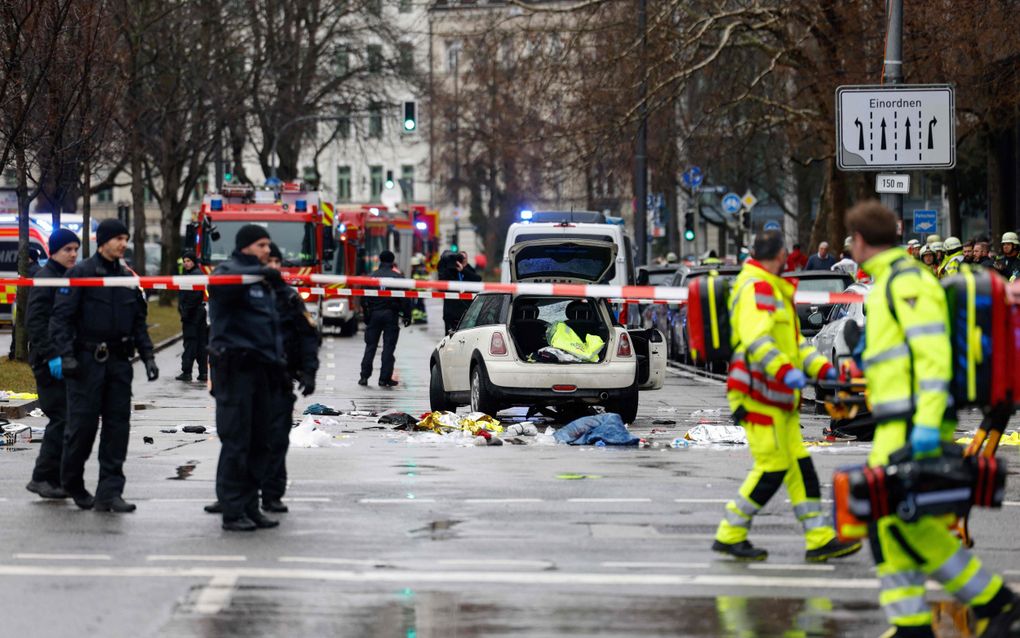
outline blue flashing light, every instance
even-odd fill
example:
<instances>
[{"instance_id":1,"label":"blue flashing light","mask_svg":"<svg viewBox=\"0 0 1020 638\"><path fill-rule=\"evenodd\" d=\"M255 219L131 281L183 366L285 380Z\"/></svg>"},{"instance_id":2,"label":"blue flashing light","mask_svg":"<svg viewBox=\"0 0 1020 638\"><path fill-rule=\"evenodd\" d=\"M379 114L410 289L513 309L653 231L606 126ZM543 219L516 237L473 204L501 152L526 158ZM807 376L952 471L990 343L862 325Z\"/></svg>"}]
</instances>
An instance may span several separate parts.
<instances>
[{"instance_id":1,"label":"blue flashing light","mask_svg":"<svg viewBox=\"0 0 1020 638\"><path fill-rule=\"evenodd\" d=\"M222 198L215 198L210 201L210 211L223 211L223 202Z\"/></svg>"},{"instance_id":2,"label":"blue flashing light","mask_svg":"<svg viewBox=\"0 0 1020 638\"><path fill-rule=\"evenodd\" d=\"M295 200L295 212L307 212L307 200Z\"/></svg>"},{"instance_id":3,"label":"blue flashing light","mask_svg":"<svg viewBox=\"0 0 1020 638\"><path fill-rule=\"evenodd\" d=\"M415 226L418 230L423 231L427 231L428 227L427 223L423 221L419 221L415 223Z\"/></svg>"},{"instance_id":4,"label":"blue flashing light","mask_svg":"<svg viewBox=\"0 0 1020 638\"><path fill-rule=\"evenodd\" d=\"M529 221L533 218L533 214L534 214L532 210L522 210L520 213L520 219L523 221Z\"/></svg>"},{"instance_id":5,"label":"blue flashing light","mask_svg":"<svg viewBox=\"0 0 1020 638\"><path fill-rule=\"evenodd\" d=\"M338 232L342 234L346 232L346 224L344 223L340 223L338 227Z\"/></svg>"}]
</instances>

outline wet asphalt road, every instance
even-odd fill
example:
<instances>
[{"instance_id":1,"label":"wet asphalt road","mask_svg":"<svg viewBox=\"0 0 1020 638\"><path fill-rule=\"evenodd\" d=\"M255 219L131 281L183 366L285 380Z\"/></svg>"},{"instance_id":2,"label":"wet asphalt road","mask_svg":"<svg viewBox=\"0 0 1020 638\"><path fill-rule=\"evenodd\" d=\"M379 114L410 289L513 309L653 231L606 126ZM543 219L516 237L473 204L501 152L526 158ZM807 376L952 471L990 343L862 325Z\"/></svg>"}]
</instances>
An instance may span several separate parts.
<instances>
[{"instance_id":1,"label":"wet asphalt road","mask_svg":"<svg viewBox=\"0 0 1020 638\"><path fill-rule=\"evenodd\" d=\"M805 565L800 531L782 497L777 497L756 521L751 540L771 551L767 564L743 565L717 559L708 549L724 503L735 491L750 463L746 448L626 449L525 445L481 448L432 443L381 428L369 417L336 416L334 447L291 450L288 500L291 510L279 528L248 535L227 534L200 506L212 500L218 441L211 435L162 434L159 430L189 424L213 425L213 402L203 387L175 382L179 344L158 357L164 379L149 385L136 368L134 417L125 496L139 504L137 513L122 516L77 511L72 504L41 502L24 490L36 452L33 444L0 453L0 587L6 594L0 636L510 636L877 636L885 626L867 553L828 565ZM416 415L427 409L427 358L441 331L435 307L432 325L403 330L397 352L398 389L356 386L363 338L325 340L318 393L298 405L320 402L342 410L400 409ZM722 423L723 416L692 416L693 411L723 407L723 389L718 384L671 375L663 391L644 393L635 434L665 444L702 419ZM981 554L1014 581L1020 581L1015 531L1020 523L1020 485L1012 484L1003 511L979 513L974 524ZM837 466L863 461L867 448L857 443L814 448L821 477ZM805 437L818 440L823 419L805 416ZM93 460L86 473L93 485L97 469Z\"/></svg>"}]
</instances>

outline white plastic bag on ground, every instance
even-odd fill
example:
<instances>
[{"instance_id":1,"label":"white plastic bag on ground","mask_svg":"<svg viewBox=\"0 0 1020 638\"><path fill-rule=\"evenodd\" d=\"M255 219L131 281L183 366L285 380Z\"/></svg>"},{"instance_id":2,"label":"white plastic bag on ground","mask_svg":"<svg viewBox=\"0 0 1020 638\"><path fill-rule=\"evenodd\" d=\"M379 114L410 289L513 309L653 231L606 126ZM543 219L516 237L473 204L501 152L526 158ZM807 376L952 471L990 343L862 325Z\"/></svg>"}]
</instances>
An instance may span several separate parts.
<instances>
[{"instance_id":1,"label":"white plastic bag on ground","mask_svg":"<svg viewBox=\"0 0 1020 638\"><path fill-rule=\"evenodd\" d=\"M695 443L722 444L734 444L745 445L748 443L745 430L742 426L724 425L706 425L700 424L693 427L685 434L684 438Z\"/></svg>"},{"instance_id":2,"label":"white plastic bag on ground","mask_svg":"<svg viewBox=\"0 0 1020 638\"><path fill-rule=\"evenodd\" d=\"M322 447L330 447L332 443L332 437L328 434L316 428L315 420L309 415L303 419L299 425L291 429L289 437L291 447L309 448Z\"/></svg>"}]
</instances>

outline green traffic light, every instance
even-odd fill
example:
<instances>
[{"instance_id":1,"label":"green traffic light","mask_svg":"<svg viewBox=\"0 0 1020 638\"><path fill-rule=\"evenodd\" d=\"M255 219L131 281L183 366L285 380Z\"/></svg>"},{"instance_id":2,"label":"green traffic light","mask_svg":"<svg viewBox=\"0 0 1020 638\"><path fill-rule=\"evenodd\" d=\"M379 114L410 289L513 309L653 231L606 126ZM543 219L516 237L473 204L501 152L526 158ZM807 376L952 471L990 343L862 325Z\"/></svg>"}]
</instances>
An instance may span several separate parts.
<instances>
[{"instance_id":1,"label":"green traffic light","mask_svg":"<svg viewBox=\"0 0 1020 638\"><path fill-rule=\"evenodd\" d=\"M415 130L416 126L415 120L411 119L404 119L404 129L409 132Z\"/></svg>"},{"instance_id":2,"label":"green traffic light","mask_svg":"<svg viewBox=\"0 0 1020 638\"><path fill-rule=\"evenodd\" d=\"M689 230L685 230L684 235L685 240L690 241L694 241L695 237L695 233L693 230L687 229Z\"/></svg>"}]
</instances>

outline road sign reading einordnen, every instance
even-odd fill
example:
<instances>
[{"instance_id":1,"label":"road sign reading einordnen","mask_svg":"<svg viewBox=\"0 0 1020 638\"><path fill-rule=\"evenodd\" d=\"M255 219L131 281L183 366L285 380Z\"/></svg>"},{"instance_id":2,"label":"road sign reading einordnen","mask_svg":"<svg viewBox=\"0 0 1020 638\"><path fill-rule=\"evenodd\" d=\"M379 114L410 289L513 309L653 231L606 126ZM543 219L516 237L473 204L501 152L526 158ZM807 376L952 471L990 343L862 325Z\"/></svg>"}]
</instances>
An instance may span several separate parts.
<instances>
[{"instance_id":1,"label":"road sign reading einordnen","mask_svg":"<svg viewBox=\"0 0 1020 638\"><path fill-rule=\"evenodd\" d=\"M956 161L955 132L955 97L953 87L946 85L896 85L892 86L844 86L836 89L837 164L840 170L853 171L892 169L953 169Z\"/></svg>"}]
</instances>

